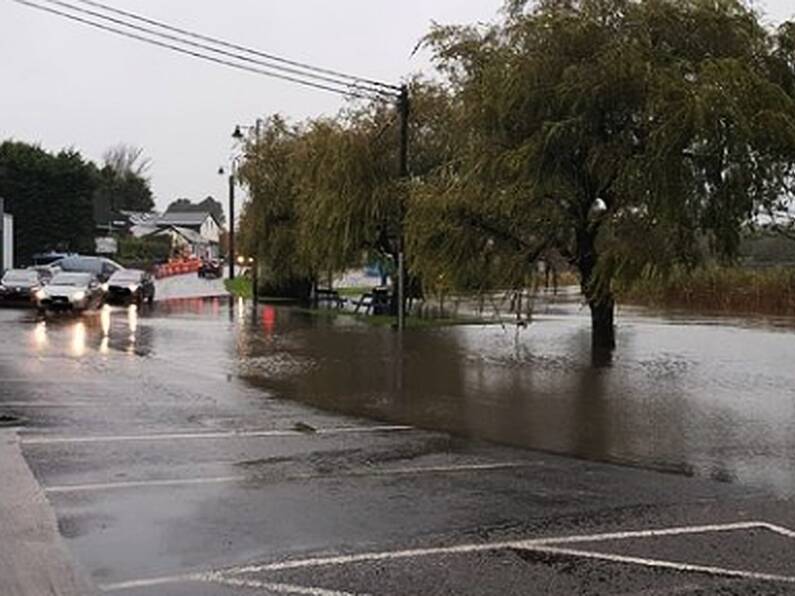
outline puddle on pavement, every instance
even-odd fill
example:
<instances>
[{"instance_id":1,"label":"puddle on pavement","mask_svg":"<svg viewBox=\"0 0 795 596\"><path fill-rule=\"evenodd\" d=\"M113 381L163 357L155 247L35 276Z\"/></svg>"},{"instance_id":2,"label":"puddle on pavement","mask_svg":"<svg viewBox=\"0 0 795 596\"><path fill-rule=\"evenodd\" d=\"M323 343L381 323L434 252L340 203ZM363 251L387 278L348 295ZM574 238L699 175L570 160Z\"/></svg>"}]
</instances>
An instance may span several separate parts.
<instances>
[{"instance_id":1,"label":"puddle on pavement","mask_svg":"<svg viewBox=\"0 0 795 596\"><path fill-rule=\"evenodd\" d=\"M343 413L452 432L456 434L600 461L614 462L763 486L785 495L795 495L795 337L791 327L721 321L714 318L651 316L636 308L619 316L618 349L610 360L592 355L587 315L575 304L540 312L529 327L467 326L406 331L402 339L392 330L362 325L345 317L330 319L283 308L262 307L255 322L242 326L237 348L242 358L237 370L248 382L283 397Z\"/></svg>"}]
</instances>

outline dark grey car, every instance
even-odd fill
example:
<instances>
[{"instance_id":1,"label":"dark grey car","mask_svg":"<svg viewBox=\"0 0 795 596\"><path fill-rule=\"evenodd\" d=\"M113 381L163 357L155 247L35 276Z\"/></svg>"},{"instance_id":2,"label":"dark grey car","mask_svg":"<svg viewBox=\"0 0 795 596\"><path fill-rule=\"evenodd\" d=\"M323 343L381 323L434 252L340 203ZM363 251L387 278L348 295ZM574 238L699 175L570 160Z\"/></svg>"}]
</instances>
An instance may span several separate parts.
<instances>
[{"instance_id":1,"label":"dark grey car","mask_svg":"<svg viewBox=\"0 0 795 596\"><path fill-rule=\"evenodd\" d=\"M40 273L32 269L10 269L4 274L0 283L0 302L8 304L32 305L36 294L45 284Z\"/></svg>"},{"instance_id":2,"label":"dark grey car","mask_svg":"<svg viewBox=\"0 0 795 596\"><path fill-rule=\"evenodd\" d=\"M108 288L107 290L106 301L110 303L119 304L135 303L140 305L145 302L152 305L155 295L155 285L151 275L145 271L134 269L124 269L114 273L107 282Z\"/></svg>"}]
</instances>

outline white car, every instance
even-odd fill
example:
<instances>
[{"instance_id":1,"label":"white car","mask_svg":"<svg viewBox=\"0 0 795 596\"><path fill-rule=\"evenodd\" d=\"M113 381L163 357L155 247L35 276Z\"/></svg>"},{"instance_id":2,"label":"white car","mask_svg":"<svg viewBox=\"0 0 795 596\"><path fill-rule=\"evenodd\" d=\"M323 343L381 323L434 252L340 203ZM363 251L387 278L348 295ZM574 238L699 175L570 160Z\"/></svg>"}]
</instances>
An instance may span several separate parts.
<instances>
[{"instance_id":1,"label":"white car","mask_svg":"<svg viewBox=\"0 0 795 596\"><path fill-rule=\"evenodd\" d=\"M80 311L98 307L102 305L106 289L93 274L76 272L60 272L53 277L50 284L38 290L34 297L40 311L53 310L51 311L62 310Z\"/></svg>"}]
</instances>

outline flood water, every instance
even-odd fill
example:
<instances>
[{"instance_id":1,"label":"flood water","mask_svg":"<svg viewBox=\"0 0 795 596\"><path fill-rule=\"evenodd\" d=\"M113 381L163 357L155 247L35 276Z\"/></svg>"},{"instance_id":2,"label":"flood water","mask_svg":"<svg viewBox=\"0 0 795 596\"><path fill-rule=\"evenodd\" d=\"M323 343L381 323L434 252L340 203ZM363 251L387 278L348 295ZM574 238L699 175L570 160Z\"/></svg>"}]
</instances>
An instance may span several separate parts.
<instances>
[{"instance_id":1,"label":"flood water","mask_svg":"<svg viewBox=\"0 0 795 596\"><path fill-rule=\"evenodd\" d=\"M237 346L241 358L237 372L249 382L282 397L341 412L427 428L443 429L456 434L599 461L620 463L762 486L782 495L795 496L795 332L792 321L769 322L690 316L669 316L628 308L619 312L618 348L610 364L592 358L587 311L573 301L542 306L529 327L464 326L406 331L402 338L391 329L366 326L344 317L331 320L289 309L262 307L254 325L244 326Z\"/></svg>"},{"instance_id":2,"label":"flood water","mask_svg":"<svg viewBox=\"0 0 795 596\"><path fill-rule=\"evenodd\" d=\"M618 318L618 348L609 364L592 360L588 314L574 299L539 307L529 327L482 325L408 330L401 336L389 328L369 326L349 317L319 316L287 307L262 306L253 318L250 306L216 299L164 302L151 311L115 309L73 320L37 322L33 313L2 312L3 338L20 349L15 359L0 363L0 371L13 365L15 371L47 378L58 364L58 375L101 379L110 374L174 374L199 392L207 375L262 389L263 400L273 398L293 400L326 410L430 429L442 429L458 435L600 461L627 464L768 488L780 495L795 496L795 331L793 321L770 322L685 315L672 316L640 310L620 310Z\"/></svg>"}]
</instances>

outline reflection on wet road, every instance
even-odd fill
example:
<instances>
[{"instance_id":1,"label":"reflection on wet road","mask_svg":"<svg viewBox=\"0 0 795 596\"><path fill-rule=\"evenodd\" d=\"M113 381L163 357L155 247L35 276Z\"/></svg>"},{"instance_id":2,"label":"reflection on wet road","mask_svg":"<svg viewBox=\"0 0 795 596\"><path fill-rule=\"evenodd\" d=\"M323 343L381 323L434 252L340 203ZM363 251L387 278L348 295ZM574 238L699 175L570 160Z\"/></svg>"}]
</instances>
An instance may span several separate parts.
<instances>
[{"instance_id":1,"label":"reflection on wet road","mask_svg":"<svg viewBox=\"0 0 795 596\"><path fill-rule=\"evenodd\" d=\"M137 335L139 315L137 304L121 308L105 305L98 311L88 312L78 316L64 315L32 320L29 313L21 317L24 322L33 324L32 336L33 355L43 357L55 353L60 354L64 353L75 358L92 358L96 353L107 355L111 349L141 356L147 355L151 348L151 333L149 329L141 338ZM64 350L63 340L68 342L68 348Z\"/></svg>"},{"instance_id":2,"label":"reflection on wet road","mask_svg":"<svg viewBox=\"0 0 795 596\"><path fill-rule=\"evenodd\" d=\"M402 341L392 332L340 320L330 322L298 312L264 307L255 327L245 327L240 339L240 373L252 383L288 397L324 408L535 449L602 461L617 462L772 487L784 494L795 495L795 351L792 329L694 317L670 320L636 311L623 313L619 335L620 346L610 366L594 366L586 317L574 304L551 305L526 331L492 326L407 331Z\"/></svg>"},{"instance_id":3,"label":"reflection on wet road","mask_svg":"<svg viewBox=\"0 0 795 596\"><path fill-rule=\"evenodd\" d=\"M65 381L85 368L117 368L121 372L161 364L191 382L190 374L208 378L242 377L246 382L280 396L329 410L594 460L623 463L775 488L782 494L795 495L795 346L792 330L787 326L745 325L694 317L672 320L635 311L622 313L618 351L610 367L593 366L586 317L576 304L550 304L527 329L473 326L407 331L401 340L392 330L369 327L349 319L318 317L293 309L262 306L254 319L247 305L220 300L187 299L160 303L155 309L109 308L79 317L59 317L40 322L30 313L12 315L23 320L28 338L20 348L39 358L56 354L80 361L81 365L60 372ZM145 359L140 363L106 361L111 351ZM179 329L189 323L190 334Z\"/></svg>"}]
</instances>

